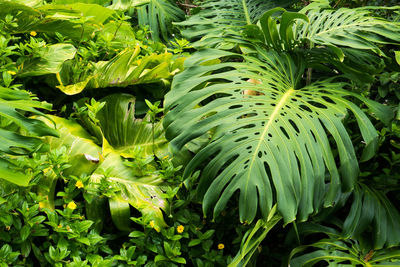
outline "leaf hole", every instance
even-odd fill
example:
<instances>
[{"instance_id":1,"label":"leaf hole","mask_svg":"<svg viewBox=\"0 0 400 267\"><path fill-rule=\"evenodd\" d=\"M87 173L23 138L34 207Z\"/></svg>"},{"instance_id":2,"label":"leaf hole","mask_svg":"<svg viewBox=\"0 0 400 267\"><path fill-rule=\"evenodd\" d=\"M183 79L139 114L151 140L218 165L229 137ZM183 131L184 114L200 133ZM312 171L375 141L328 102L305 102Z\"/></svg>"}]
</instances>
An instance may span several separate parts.
<instances>
[{"instance_id":1,"label":"leaf hole","mask_svg":"<svg viewBox=\"0 0 400 267\"><path fill-rule=\"evenodd\" d=\"M285 129L281 126L280 129L284 135L285 135L287 139L291 139L290 138L288 134Z\"/></svg>"}]
</instances>

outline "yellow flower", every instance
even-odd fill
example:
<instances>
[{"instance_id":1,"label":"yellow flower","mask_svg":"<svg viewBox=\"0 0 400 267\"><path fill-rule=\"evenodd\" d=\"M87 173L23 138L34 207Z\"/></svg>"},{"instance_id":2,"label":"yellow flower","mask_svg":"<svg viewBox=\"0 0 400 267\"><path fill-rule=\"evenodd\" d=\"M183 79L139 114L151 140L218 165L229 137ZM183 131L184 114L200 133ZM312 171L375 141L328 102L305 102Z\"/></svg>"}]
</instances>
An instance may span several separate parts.
<instances>
[{"instance_id":1,"label":"yellow flower","mask_svg":"<svg viewBox=\"0 0 400 267\"><path fill-rule=\"evenodd\" d=\"M218 249L220 250L224 249L224 245L225 244L221 243L219 244L218 245Z\"/></svg>"},{"instance_id":2,"label":"yellow flower","mask_svg":"<svg viewBox=\"0 0 400 267\"><path fill-rule=\"evenodd\" d=\"M34 37L38 34L34 31L31 31L30 34L30 35Z\"/></svg>"},{"instance_id":3,"label":"yellow flower","mask_svg":"<svg viewBox=\"0 0 400 267\"><path fill-rule=\"evenodd\" d=\"M150 224L150 227L154 228L155 224L154 220L150 221L149 226Z\"/></svg>"},{"instance_id":4,"label":"yellow flower","mask_svg":"<svg viewBox=\"0 0 400 267\"><path fill-rule=\"evenodd\" d=\"M66 230L68 231L72 231L70 227L68 226L66 226Z\"/></svg>"},{"instance_id":5,"label":"yellow flower","mask_svg":"<svg viewBox=\"0 0 400 267\"><path fill-rule=\"evenodd\" d=\"M182 233L184 230L184 226L180 225L177 227L177 232L180 233Z\"/></svg>"},{"instance_id":6,"label":"yellow flower","mask_svg":"<svg viewBox=\"0 0 400 267\"><path fill-rule=\"evenodd\" d=\"M169 155L167 155L163 157L163 160L165 160L169 158Z\"/></svg>"},{"instance_id":7,"label":"yellow flower","mask_svg":"<svg viewBox=\"0 0 400 267\"><path fill-rule=\"evenodd\" d=\"M78 180L75 185L77 188L83 188L84 186L81 180Z\"/></svg>"},{"instance_id":8,"label":"yellow flower","mask_svg":"<svg viewBox=\"0 0 400 267\"><path fill-rule=\"evenodd\" d=\"M62 225L60 224L56 227L61 228L62 228Z\"/></svg>"},{"instance_id":9,"label":"yellow flower","mask_svg":"<svg viewBox=\"0 0 400 267\"><path fill-rule=\"evenodd\" d=\"M6 226L6 230L9 231L11 227L10 226Z\"/></svg>"},{"instance_id":10,"label":"yellow flower","mask_svg":"<svg viewBox=\"0 0 400 267\"><path fill-rule=\"evenodd\" d=\"M72 201L68 203L67 208L71 209L72 210L76 209L77 207L77 206L74 201Z\"/></svg>"},{"instance_id":11,"label":"yellow flower","mask_svg":"<svg viewBox=\"0 0 400 267\"><path fill-rule=\"evenodd\" d=\"M11 75L15 75L17 73L14 71L9 71L11 70L7 71L7 73Z\"/></svg>"}]
</instances>

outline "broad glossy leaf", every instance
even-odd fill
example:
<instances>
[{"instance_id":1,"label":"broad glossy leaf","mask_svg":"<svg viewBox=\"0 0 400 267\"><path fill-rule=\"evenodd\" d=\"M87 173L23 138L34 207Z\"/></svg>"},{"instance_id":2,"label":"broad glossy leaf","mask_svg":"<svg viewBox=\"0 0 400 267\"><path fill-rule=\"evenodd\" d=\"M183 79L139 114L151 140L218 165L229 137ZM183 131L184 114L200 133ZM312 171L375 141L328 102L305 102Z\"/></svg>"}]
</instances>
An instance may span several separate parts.
<instances>
[{"instance_id":1,"label":"broad glossy leaf","mask_svg":"<svg viewBox=\"0 0 400 267\"><path fill-rule=\"evenodd\" d=\"M113 208L112 214L116 214L117 227L119 224L122 230L124 228L120 222L125 216L129 221L129 216L126 212L126 204L128 203L140 211L147 220L155 220L157 230L166 225L163 219L163 214L161 209L167 209L167 202L161 197L162 193L160 186L163 182L157 175L147 176L140 175L135 169L125 165L120 155L113 151L108 151L106 155L102 155L102 148L98 146L93 142L92 138L77 122L61 118L54 116L49 117L57 124L57 128L60 133L60 138L48 138L47 140L52 150L66 145L69 158L68 163L73 165L64 171L65 175L72 174L79 177L83 173L90 174L92 183L98 183L106 173L107 180L112 182L116 186L122 190L112 201L111 207ZM122 207L125 211L118 210L118 207Z\"/></svg>"},{"instance_id":2,"label":"broad glossy leaf","mask_svg":"<svg viewBox=\"0 0 400 267\"><path fill-rule=\"evenodd\" d=\"M48 19L50 18L55 19L59 19L63 20L66 19L79 19L83 17L87 18L89 23L96 24L102 24L108 19L116 13L112 10L108 9L99 5L95 4L76 3L74 4L58 4L46 5L37 9L46 15Z\"/></svg>"},{"instance_id":3,"label":"broad glossy leaf","mask_svg":"<svg viewBox=\"0 0 400 267\"><path fill-rule=\"evenodd\" d=\"M125 87L131 85L149 83L157 83L164 79L169 78L177 72L182 71L182 66L183 58L172 60L172 54L168 53L159 54L154 54L140 58L139 57L140 47L136 46L134 49L128 48L119 53L118 55L109 61L102 61L95 63L95 69L93 73L88 76L85 80L75 84L68 85L63 82L60 86L56 86L65 93L70 95L80 93L83 89L114 87ZM58 81L64 81L62 75Z\"/></svg>"},{"instance_id":4,"label":"broad glossy leaf","mask_svg":"<svg viewBox=\"0 0 400 267\"><path fill-rule=\"evenodd\" d=\"M9 0L7 1L12 2L24 5L31 7L37 7L43 5L43 1L41 0Z\"/></svg>"},{"instance_id":5,"label":"broad glossy leaf","mask_svg":"<svg viewBox=\"0 0 400 267\"><path fill-rule=\"evenodd\" d=\"M51 149L56 149L64 146L67 148L66 153L69 157L68 163L72 166L64 171L66 175L71 174L79 177L81 174L85 173L90 175L99 165L97 161L92 159L100 159L102 151L101 147L95 144L91 136L75 121L53 116L49 117L56 123L58 132L60 133L60 138L55 138L51 137L47 138L47 142L50 146Z\"/></svg>"},{"instance_id":6,"label":"broad glossy leaf","mask_svg":"<svg viewBox=\"0 0 400 267\"><path fill-rule=\"evenodd\" d=\"M136 147L140 147L142 156L152 155L154 153L160 158L164 157L167 153L167 142L164 136L164 130L160 122L154 124L154 130L148 115L143 119L135 118L135 97L127 94L112 94L101 100L106 102L105 106L101 109L97 115L98 120L99 119L101 128L105 138L115 151L123 155L129 156L131 150L135 150ZM153 141L153 129L154 131L154 144Z\"/></svg>"},{"instance_id":7,"label":"broad glossy leaf","mask_svg":"<svg viewBox=\"0 0 400 267\"><path fill-rule=\"evenodd\" d=\"M0 178L8 181L14 184L21 186L28 186L31 177L30 176L23 173L18 170L16 170L17 166L16 166L11 162L5 159L1 158L0 159Z\"/></svg>"},{"instance_id":8,"label":"broad glossy leaf","mask_svg":"<svg viewBox=\"0 0 400 267\"><path fill-rule=\"evenodd\" d=\"M98 169L92 174L91 179L94 182L99 182L102 177L106 174L106 179L111 182L117 187L121 189L120 194L115 198L113 198L111 208L113 208L113 213L118 214L117 219L117 227L120 221L127 221L130 215L127 212L126 204L128 203L141 212L145 221L155 220L155 229L160 230L161 228L166 226L163 217L162 209L166 210L168 206L167 201L161 197L162 193L163 193L160 187L163 181L156 175L144 176L144 177L139 174L132 168L127 167L123 162L122 158L118 154L111 152L100 165ZM119 229L124 230L125 226Z\"/></svg>"},{"instance_id":9,"label":"broad glossy leaf","mask_svg":"<svg viewBox=\"0 0 400 267\"><path fill-rule=\"evenodd\" d=\"M60 72L63 63L68 60L74 58L76 51L75 47L70 44L66 44L61 43L43 47L36 53L34 58L24 61L21 70L17 75L21 77L34 76L38 76L48 74L52 74Z\"/></svg>"},{"instance_id":10,"label":"broad glossy leaf","mask_svg":"<svg viewBox=\"0 0 400 267\"><path fill-rule=\"evenodd\" d=\"M0 0L2 8L0 11L0 18L4 18L7 14L11 14L18 19L18 27L12 29L11 33L29 33L30 31L45 32L52 35L57 32L76 40L88 39L96 31L101 29L103 23L116 13L114 11L96 4L77 3L73 4L50 4L41 6L34 8L19 3Z\"/></svg>"},{"instance_id":11,"label":"broad glossy leaf","mask_svg":"<svg viewBox=\"0 0 400 267\"><path fill-rule=\"evenodd\" d=\"M367 104L376 115L387 122L393 115L389 108L346 90L347 83L336 82L332 79L318 81L306 86L301 86L301 78L304 72L303 60L293 58L289 55L260 49L257 57L245 56L217 50L204 50L196 54L186 61L185 71L175 77L171 90L166 96L165 106L168 112L164 120L167 139L171 140L171 147L178 152L185 144L211 130L215 131L212 140L191 161L184 171L186 178L204 163L198 190L199 196L204 196L203 207L206 213L213 208L215 216L222 211L235 192L239 191L239 211L241 220L250 222L254 219L259 207L263 218L267 216L275 202L286 224L298 218L301 222L306 220L309 214L316 212L323 206L331 206L340 190L351 191L358 175L358 163L350 137L342 121L351 114L356 119L362 136L366 144L361 160L369 160L374 154L377 147L377 132L368 118L350 99L357 99ZM213 58L223 58L229 56L241 57L244 62L228 62L206 66L200 64ZM335 149L338 154L337 164L334 154Z\"/></svg>"},{"instance_id":12,"label":"broad glossy leaf","mask_svg":"<svg viewBox=\"0 0 400 267\"><path fill-rule=\"evenodd\" d=\"M91 4L95 4L102 5L107 4L111 1L107 0L54 0L52 1L56 4L73 4L80 3Z\"/></svg>"},{"instance_id":13,"label":"broad glossy leaf","mask_svg":"<svg viewBox=\"0 0 400 267\"><path fill-rule=\"evenodd\" d=\"M43 143L38 137L47 136L58 136L58 132L41 121L37 119L25 116L26 114L33 115L45 115L37 109L51 110L51 105L47 103L37 101L32 95L25 91L14 90L6 88L0 87L0 119L2 119L3 125L10 125L0 128L0 141L0 151L10 154L19 155L32 153L40 149ZM15 130L12 124L16 126L19 131Z\"/></svg>"},{"instance_id":14,"label":"broad glossy leaf","mask_svg":"<svg viewBox=\"0 0 400 267\"><path fill-rule=\"evenodd\" d=\"M0 7L1 5L0 14L0 18L3 19L9 14L13 15L14 17L18 19L18 28L14 30L19 31L24 30L29 31L40 19L41 13L35 9L26 5L12 1L0 0Z\"/></svg>"},{"instance_id":15,"label":"broad glossy leaf","mask_svg":"<svg viewBox=\"0 0 400 267\"><path fill-rule=\"evenodd\" d=\"M113 0L112 3L113 4L107 7L116 10L121 10L125 11L130 9L131 8L139 6L145 4L147 4L151 1L149 0Z\"/></svg>"}]
</instances>

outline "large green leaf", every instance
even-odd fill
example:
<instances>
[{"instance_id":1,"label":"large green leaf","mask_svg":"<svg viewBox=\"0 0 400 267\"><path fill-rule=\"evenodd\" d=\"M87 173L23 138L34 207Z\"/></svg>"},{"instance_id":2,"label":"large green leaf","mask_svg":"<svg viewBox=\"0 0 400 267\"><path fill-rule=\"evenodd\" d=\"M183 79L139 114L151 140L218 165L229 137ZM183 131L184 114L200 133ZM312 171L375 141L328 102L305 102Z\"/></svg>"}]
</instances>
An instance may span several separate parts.
<instances>
[{"instance_id":1,"label":"large green leaf","mask_svg":"<svg viewBox=\"0 0 400 267\"><path fill-rule=\"evenodd\" d=\"M161 186L162 182L161 178L157 174L144 175L135 169L124 164L123 160L119 154L112 150L102 151L103 149L94 143L91 136L75 121L65 119L54 116L49 117L57 124L57 128L60 133L60 138L48 138L47 140L51 149L56 149L64 146L67 148L66 153L69 157L68 163L72 166L64 171L65 176L71 174L77 176L84 174L91 175L91 179L92 183L99 183L104 176L110 182L121 190L115 197L111 199L110 206L114 215L115 224L120 230L125 230L130 226L123 222L129 221L129 213L125 212L127 203L139 210L148 221L154 220L157 230L165 226L161 209L166 209L167 205L166 201L162 196ZM90 186L95 188L98 186L93 184Z\"/></svg>"},{"instance_id":2,"label":"large green leaf","mask_svg":"<svg viewBox=\"0 0 400 267\"><path fill-rule=\"evenodd\" d=\"M111 201L110 206L111 212L117 217L113 219L120 230L127 230L130 226L125 224L131 216L129 210L125 209L128 203L141 212L145 221L149 223L152 219L155 224L155 229L159 231L162 228L166 226L163 217L162 209L167 210L168 203L162 196L163 192L160 187L163 182L158 175L154 175L142 176L136 172L133 168L128 168L123 162L119 154L111 152L100 165L91 177L91 181L95 182L99 182L106 172L106 179L121 190L120 194Z\"/></svg>"},{"instance_id":3,"label":"large green leaf","mask_svg":"<svg viewBox=\"0 0 400 267\"><path fill-rule=\"evenodd\" d=\"M21 77L32 76L39 76L41 75L58 73L61 69L63 63L68 60L74 58L76 51L75 47L70 44L66 44L61 43L43 47L36 53L34 58L26 60L23 62L21 70L17 75Z\"/></svg>"},{"instance_id":4,"label":"large green leaf","mask_svg":"<svg viewBox=\"0 0 400 267\"><path fill-rule=\"evenodd\" d=\"M7 1L12 2L24 5L31 7L37 7L43 5L43 0L4 0Z\"/></svg>"},{"instance_id":5,"label":"large green leaf","mask_svg":"<svg viewBox=\"0 0 400 267\"><path fill-rule=\"evenodd\" d=\"M136 46L134 49L128 48L119 53L119 54L109 61L101 61L94 64L95 68L94 72L87 77L84 80L74 84L69 84L68 77L68 70L62 70L59 77L60 85L56 87L65 93L71 95L79 93L86 88L126 87L130 85L161 82L164 79L169 78L174 74L182 69L182 63L184 58L172 59L172 54L168 53L159 54L154 54L143 57L139 57L140 47Z\"/></svg>"},{"instance_id":6,"label":"large green leaf","mask_svg":"<svg viewBox=\"0 0 400 267\"><path fill-rule=\"evenodd\" d=\"M3 179L8 180L8 181L17 185L24 186L28 186L31 177L28 175L19 171L15 165L15 164L6 159L0 158L0 178Z\"/></svg>"},{"instance_id":7,"label":"large green leaf","mask_svg":"<svg viewBox=\"0 0 400 267\"><path fill-rule=\"evenodd\" d=\"M16 17L18 21L18 27L10 29L11 33L28 33L31 31L44 32L50 34L57 32L72 39L81 41L90 38L93 33L101 29L103 23L116 13L114 11L96 4L77 3L73 4L49 4L34 8L19 3L0 0L2 8L0 11L0 18L4 18L8 13Z\"/></svg>"},{"instance_id":8,"label":"large green leaf","mask_svg":"<svg viewBox=\"0 0 400 267\"><path fill-rule=\"evenodd\" d=\"M76 122L72 120L69 120L55 116L49 116L56 123L58 132L60 133L60 137L58 138L51 137L47 138L47 142L52 150L57 149L63 146L67 147L66 153L69 158L68 163L72 166L65 170L66 175L70 174L78 176L82 174L91 174L98 166L98 162L100 159L102 151L101 147L95 144L92 137Z\"/></svg>"},{"instance_id":9,"label":"large green leaf","mask_svg":"<svg viewBox=\"0 0 400 267\"><path fill-rule=\"evenodd\" d=\"M145 4L147 4L151 1L149 0L113 0L112 3L113 4L107 7L113 9L117 10L121 10L125 11L130 9L131 8L139 6Z\"/></svg>"},{"instance_id":10,"label":"large green leaf","mask_svg":"<svg viewBox=\"0 0 400 267\"><path fill-rule=\"evenodd\" d=\"M10 154L17 155L22 155L32 153L39 150L42 147L43 143L39 137L46 136L59 136L56 130L37 119L29 117L31 115L45 115L37 108L49 110L51 109L51 104L40 102L32 95L25 91L16 90L0 87L0 119L2 123L2 127L0 129L0 151Z\"/></svg>"},{"instance_id":11,"label":"large green leaf","mask_svg":"<svg viewBox=\"0 0 400 267\"><path fill-rule=\"evenodd\" d=\"M18 90L13 90L8 88L0 87L0 150L2 156L6 154L17 155L23 155L30 154L37 151L44 151L49 148L44 145L43 140L39 137L46 136L58 136L58 132L54 129L54 125L47 125L41 121L35 118L29 117L31 115L45 115L36 108L51 110L51 105L44 102L40 102L32 95L26 91ZM6 158L0 157L0 177L18 185L27 186L31 177L17 170L15 165Z\"/></svg>"},{"instance_id":12,"label":"large green leaf","mask_svg":"<svg viewBox=\"0 0 400 267\"><path fill-rule=\"evenodd\" d=\"M119 153L125 155L130 155L130 150L134 150L136 146L141 148L140 154L143 156L153 155L153 151L160 159L167 154L167 142L164 136L164 131L162 126L159 122L152 125L147 115L144 119L135 118L135 97L127 94L113 94L101 100L106 102L105 106L98 112L97 117L99 120L102 132L105 138L112 147Z\"/></svg>"},{"instance_id":13,"label":"large green leaf","mask_svg":"<svg viewBox=\"0 0 400 267\"><path fill-rule=\"evenodd\" d=\"M204 164L198 189L199 195L204 196L203 207L206 213L214 206L214 215L219 214L235 192L240 191L239 200L240 221L252 221L255 217L259 206L264 219L275 202L286 223L293 221L297 216L300 221L306 220L309 214L316 212L323 206L331 206L340 190L348 191L352 189L358 174L358 164L351 140L343 123L350 111L357 121L363 139L366 144L361 160L367 160L373 156L377 147L377 132L368 118L349 98L358 99L370 107L376 115L387 122L393 115L390 109L345 89L347 84L329 79L302 86L300 81L304 71L301 58L296 60L287 54L270 51L258 50L258 57L246 56L215 50L203 50L186 61L185 71L175 77L171 91L166 96L165 105L168 112L164 120L167 139L171 140L171 146L177 152L191 140L211 130L215 131L211 142L196 155L185 169L185 177L189 176L197 168ZM211 65L202 65L202 62L231 56L242 60ZM334 157L338 153L338 164ZM249 82L250 78L258 82Z\"/></svg>"}]
</instances>

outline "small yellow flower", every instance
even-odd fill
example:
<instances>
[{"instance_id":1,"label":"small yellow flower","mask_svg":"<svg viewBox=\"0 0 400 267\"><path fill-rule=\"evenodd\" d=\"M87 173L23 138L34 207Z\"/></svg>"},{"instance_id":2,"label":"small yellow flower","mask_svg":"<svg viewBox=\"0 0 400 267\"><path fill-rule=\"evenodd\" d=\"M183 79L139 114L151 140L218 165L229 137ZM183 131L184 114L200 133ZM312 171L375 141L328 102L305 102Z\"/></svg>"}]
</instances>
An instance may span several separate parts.
<instances>
[{"instance_id":1,"label":"small yellow flower","mask_svg":"<svg viewBox=\"0 0 400 267\"><path fill-rule=\"evenodd\" d=\"M78 180L75 185L77 188L83 188L84 186L81 180Z\"/></svg>"},{"instance_id":2,"label":"small yellow flower","mask_svg":"<svg viewBox=\"0 0 400 267\"><path fill-rule=\"evenodd\" d=\"M17 73L14 71L9 71L11 70L7 71L7 73L11 75L15 75Z\"/></svg>"},{"instance_id":3,"label":"small yellow flower","mask_svg":"<svg viewBox=\"0 0 400 267\"><path fill-rule=\"evenodd\" d=\"M163 160L165 160L169 158L169 155L167 155L163 157Z\"/></svg>"},{"instance_id":4,"label":"small yellow flower","mask_svg":"<svg viewBox=\"0 0 400 267\"><path fill-rule=\"evenodd\" d=\"M37 35L36 31L31 31L30 34L31 36L35 37Z\"/></svg>"},{"instance_id":5,"label":"small yellow flower","mask_svg":"<svg viewBox=\"0 0 400 267\"><path fill-rule=\"evenodd\" d=\"M150 227L154 228L155 224L154 220L150 221L149 226L150 224Z\"/></svg>"},{"instance_id":6,"label":"small yellow flower","mask_svg":"<svg viewBox=\"0 0 400 267\"><path fill-rule=\"evenodd\" d=\"M9 231L11 227L12 226L6 226L6 230Z\"/></svg>"},{"instance_id":7,"label":"small yellow flower","mask_svg":"<svg viewBox=\"0 0 400 267\"><path fill-rule=\"evenodd\" d=\"M39 202L39 209L42 209L46 206L44 202Z\"/></svg>"},{"instance_id":8,"label":"small yellow flower","mask_svg":"<svg viewBox=\"0 0 400 267\"><path fill-rule=\"evenodd\" d=\"M184 226L180 225L177 227L177 232L179 233L183 233L184 229Z\"/></svg>"},{"instance_id":9,"label":"small yellow flower","mask_svg":"<svg viewBox=\"0 0 400 267\"><path fill-rule=\"evenodd\" d=\"M72 201L68 203L67 208L71 209L72 210L76 209L77 207L77 206L74 201Z\"/></svg>"},{"instance_id":10,"label":"small yellow flower","mask_svg":"<svg viewBox=\"0 0 400 267\"><path fill-rule=\"evenodd\" d=\"M72 231L70 227L68 226L66 226L66 230L68 231Z\"/></svg>"},{"instance_id":11,"label":"small yellow flower","mask_svg":"<svg viewBox=\"0 0 400 267\"><path fill-rule=\"evenodd\" d=\"M224 245L225 244L221 243L219 244L218 245L218 249L220 250L224 249Z\"/></svg>"},{"instance_id":12,"label":"small yellow flower","mask_svg":"<svg viewBox=\"0 0 400 267\"><path fill-rule=\"evenodd\" d=\"M62 228L62 225L60 224L56 227L58 228Z\"/></svg>"}]
</instances>

